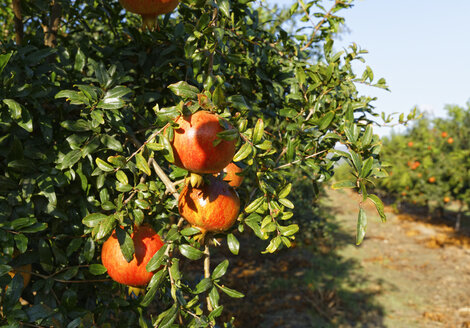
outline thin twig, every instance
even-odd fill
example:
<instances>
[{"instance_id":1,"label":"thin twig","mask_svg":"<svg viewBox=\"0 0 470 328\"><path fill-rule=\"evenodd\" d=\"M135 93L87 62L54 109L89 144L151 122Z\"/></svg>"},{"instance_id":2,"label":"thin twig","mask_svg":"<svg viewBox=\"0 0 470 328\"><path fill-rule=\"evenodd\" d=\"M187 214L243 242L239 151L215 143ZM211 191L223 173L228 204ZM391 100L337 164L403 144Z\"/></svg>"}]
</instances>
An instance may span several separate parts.
<instances>
[{"instance_id":1,"label":"thin twig","mask_svg":"<svg viewBox=\"0 0 470 328\"><path fill-rule=\"evenodd\" d=\"M315 24L314 30L310 39L308 43L301 48L301 51L303 51L309 47L314 42L315 36L318 31L327 19L331 17L332 12L341 1L342 0L336 0L334 4L330 9L323 17L321 21L316 25ZM302 0L299 0L299 2L307 16L310 21L312 21L304 4Z\"/></svg>"},{"instance_id":2,"label":"thin twig","mask_svg":"<svg viewBox=\"0 0 470 328\"><path fill-rule=\"evenodd\" d=\"M211 274L210 269L210 249L207 236L205 237L206 241L204 247L204 278L210 278ZM213 308L209 296L206 297L207 304L207 308L209 312L213 312Z\"/></svg>"},{"instance_id":3,"label":"thin twig","mask_svg":"<svg viewBox=\"0 0 470 328\"><path fill-rule=\"evenodd\" d=\"M274 170L276 170L288 167L298 163L304 160L314 157L318 156L318 155L326 152L329 150L324 150L307 156L289 163L285 164L284 164L273 169Z\"/></svg>"},{"instance_id":4,"label":"thin twig","mask_svg":"<svg viewBox=\"0 0 470 328\"><path fill-rule=\"evenodd\" d=\"M138 148L130 157L126 159L126 163L127 163L138 153L144 148L146 144L147 144L151 141L165 129L171 124L169 123L168 122L165 126L151 134L143 144L138 141L133 135L130 135L131 140Z\"/></svg>"},{"instance_id":5,"label":"thin twig","mask_svg":"<svg viewBox=\"0 0 470 328\"><path fill-rule=\"evenodd\" d=\"M153 158L152 159L151 157L150 162L153 167L153 168L157 175L165 185L166 186L168 191L178 200L179 198L179 194L176 189L172 182L163 170Z\"/></svg>"}]
</instances>

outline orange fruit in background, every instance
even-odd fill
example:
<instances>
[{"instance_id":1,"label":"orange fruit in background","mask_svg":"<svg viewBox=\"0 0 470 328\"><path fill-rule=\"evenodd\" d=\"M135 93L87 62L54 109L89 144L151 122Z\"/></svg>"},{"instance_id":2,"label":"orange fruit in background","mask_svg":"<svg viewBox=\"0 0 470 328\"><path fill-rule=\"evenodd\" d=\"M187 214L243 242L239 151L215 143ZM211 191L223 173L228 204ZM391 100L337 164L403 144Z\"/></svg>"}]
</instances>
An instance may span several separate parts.
<instances>
[{"instance_id":1,"label":"orange fruit in background","mask_svg":"<svg viewBox=\"0 0 470 328\"><path fill-rule=\"evenodd\" d=\"M452 144L454 141L455 140L451 137L447 139L447 143L449 144Z\"/></svg>"},{"instance_id":2,"label":"orange fruit in background","mask_svg":"<svg viewBox=\"0 0 470 328\"><path fill-rule=\"evenodd\" d=\"M434 183L436 180L437 179L433 176L429 178L428 181L430 183Z\"/></svg>"},{"instance_id":3,"label":"orange fruit in background","mask_svg":"<svg viewBox=\"0 0 470 328\"><path fill-rule=\"evenodd\" d=\"M12 279L17 273L20 273L23 278L23 286L26 287L29 283L31 279L32 264L28 264L26 265L15 268L11 271L10 270L9 274Z\"/></svg>"},{"instance_id":4,"label":"orange fruit in background","mask_svg":"<svg viewBox=\"0 0 470 328\"><path fill-rule=\"evenodd\" d=\"M411 141L409 141L407 145L409 146L407 147L413 147L413 144L415 144Z\"/></svg>"},{"instance_id":5,"label":"orange fruit in background","mask_svg":"<svg viewBox=\"0 0 470 328\"><path fill-rule=\"evenodd\" d=\"M446 196L443 198L444 203L446 203L450 202L451 198L450 200L450 197Z\"/></svg>"},{"instance_id":6,"label":"orange fruit in background","mask_svg":"<svg viewBox=\"0 0 470 328\"><path fill-rule=\"evenodd\" d=\"M442 132L441 135L442 138L446 138L448 135L448 133L446 132Z\"/></svg>"}]
</instances>

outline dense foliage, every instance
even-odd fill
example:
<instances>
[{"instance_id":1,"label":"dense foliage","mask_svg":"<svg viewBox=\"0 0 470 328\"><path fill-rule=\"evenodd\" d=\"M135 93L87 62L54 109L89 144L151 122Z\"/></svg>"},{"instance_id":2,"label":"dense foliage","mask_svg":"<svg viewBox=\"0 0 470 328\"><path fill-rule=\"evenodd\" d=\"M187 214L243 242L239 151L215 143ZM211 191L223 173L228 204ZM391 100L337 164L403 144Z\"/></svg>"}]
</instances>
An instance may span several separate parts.
<instances>
[{"instance_id":1,"label":"dense foliage","mask_svg":"<svg viewBox=\"0 0 470 328\"><path fill-rule=\"evenodd\" d=\"M443 208L452 204L457 206L459 213L470 206L470 125L470 108L468 103L467 108L456 106L446 106L447 117L431 119L426 115L417 121L404 134L396 134L384 139L383 158L390 167L390 176L378 183L381 188L401 202L405 201L413 204L420 205L437 215L442 215Z\"/></svg>"},{"instance_id":2,"label":"dense foliage","mask_svg":"<svg viewBox=\"0 0 470 328\"><path fill-rule=\"evenodd\" d=\"M229 260L210 264L210 248L227 247L236 255L241 247L236 235L250 231L266 242L266 253L289 246L299 228L292 220L294 204L289 199L293 179L305 175L316 194L334 173L335 163L345 159L353 168L356 176L335 186L355 188L375 203L383 217L382 204L376 196L367 194L366 186L371 178L383 176L379 163L380 140L372 131L374 111L370 98L358 95L355 82L385 87L384 80L374 81L370 67L357 77L350 66L365 53L355 45L335 53L332 39L344 21L336 12L351 6L351 1L314 1L297 3L285 11L270 9L249 0L182 1L174 13L160 17L157 31L141 31L140 17L124 11L118 1L87 0L83 1L14 0L12 4L3 0L1 4L2 38L0 46L0 241L2 246L0 260L0 324L14 328L22 324L61 327L115 326L202 327L221 325L217 320L224 307L219 302L219 292L240 298L250 290L236 291L224 285L223 275L228 271ZM203 109L217 113L235 127L220 134L220 138L237 142L235 159L244 169L244 181L238 189L242 209L235 225L225 233L198 238L198 230L189 226L178 216L177 199L188 172L171 164L175 158L170 144L175 117ZM147 265L148 271L158 270L147 287L145 296L127 296L127 287L110 280L100 258L101 246L115 228L125 259L132 259L134 246L130 237L133 228L145 222L154 228L166 243ZM288 33L281 26L302 19L315 25L305 34ZM24 264L32 264L31 281L27 286L21 275L9 276L10 270L24 271ZM364 211L359 208L358 243L363 239L367 222ZM187 261L201 263L201 274L184 272ZM348 151L334 150L337 143L343 144Z\"/></svg>"}]
</instances>

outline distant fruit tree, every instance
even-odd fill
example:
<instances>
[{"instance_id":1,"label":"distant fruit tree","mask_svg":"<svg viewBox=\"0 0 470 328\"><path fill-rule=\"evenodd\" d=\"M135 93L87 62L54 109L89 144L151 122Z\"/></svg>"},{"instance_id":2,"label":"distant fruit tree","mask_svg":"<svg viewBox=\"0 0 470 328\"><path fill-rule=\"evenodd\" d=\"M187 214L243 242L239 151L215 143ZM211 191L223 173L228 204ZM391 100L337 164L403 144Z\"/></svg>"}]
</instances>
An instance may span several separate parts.
<instances>
[{"instance_id":1,"label":"distant fruit tree","mask_svg":"<svg viewBox=\"0 0 470 328\"><path fill-rule=\"evenodd\" d=\"M379 157L381 142L372 127L376 114L370 98L358 94L355 82L386 88L384 79L376 80L368 65L362 75L356 76L351 67L365 52L353 44L338 52L332 40L344 22L337 12L353 5L349 0L298 2L282 11L251 0L131 1L0 0L1 39L0 44L0 320L1 326L62 327L200 327L231 326L230 322L222 323L220 293L239 298L251 290L236 291L224 284L224 275L230 270L228 258L215 264L210 253L216 247L229 249L236 256L244 245L237 237L250 232L266 242L265 252L273 253L291 244L300 228L292 219L295 212L291 194L294 169L303 174L317 194L334 173L336 163L346 160L354 170L354 178L336 183L334 188L353 188L374 204L384 220L383 203L366 189L371 179L384 176ZM359 203L357 242L362 242L368 221ZM310 24L310 29L291 30L299 20ZM199 272L188 272L188 268L200 265Z\"/></svg>"},{"instance_id":2,"label":"distant fruit tree","mask_svg":"<svg viewBox=\"0 0 470 328\"><path fill-rule=\"evenodd\" d=\"M429 211L431 216L442 216L444 208L453 205L457 212L456 219L456 228L460 228L460 220L464 211L470 209L470 177L469 173L470 163L470 108L468 103L466 107L446 105L447 114L445 118L430 118L427 114L418 120L405 132L384 138L384 145L381 157L388 167L390 176L380 181L378 187L395 198L398 203L406 202L420 206ZM413 142L413 147L408 146Z\"/></svg>"}]
</instances>

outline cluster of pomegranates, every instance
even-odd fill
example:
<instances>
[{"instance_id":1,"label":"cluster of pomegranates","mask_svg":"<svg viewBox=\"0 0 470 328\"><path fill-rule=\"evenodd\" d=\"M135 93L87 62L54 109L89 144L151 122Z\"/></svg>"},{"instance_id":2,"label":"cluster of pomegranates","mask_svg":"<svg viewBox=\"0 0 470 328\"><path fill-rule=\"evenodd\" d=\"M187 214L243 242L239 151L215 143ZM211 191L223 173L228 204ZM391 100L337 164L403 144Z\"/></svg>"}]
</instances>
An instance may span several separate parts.
<instances>
[{"instance_id":1,"label":"cluster of pomegranates","mask_svg":"<svg viewBox=\"0 0 470 328\"><path fill-rule=\"evenodd\" d=\"M227 128L232 128L226 121L217 115L206 111L199 111L193 114L179 117L175 121L177 125L174 131L173 138L170 142L173 150L175 165L187 170L192 174L201 175L202 183L191 184L191 178L187 180L179 196L178 207L180 215L191 225L198 228L203 234L211 232L222 232L230 228L235 222L238 216L240 207L240 200L235 188L241 185L243 178L239 173L243 170L232 162L235 152L236 140L223 140L219 138L218 133L222 132ZM123 284L137 287L147 285L154 273L146 271L146 265L154 255L164 244L159 235L149 226L145 224L135 228L131 237L134 243L135 253L131 262L127 262L121 251L119 242L114 231L111 236L103 245L101 254L102 262L111 278L116 281Z\"/></svg>"}]
</instances>

